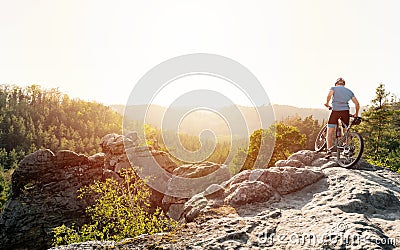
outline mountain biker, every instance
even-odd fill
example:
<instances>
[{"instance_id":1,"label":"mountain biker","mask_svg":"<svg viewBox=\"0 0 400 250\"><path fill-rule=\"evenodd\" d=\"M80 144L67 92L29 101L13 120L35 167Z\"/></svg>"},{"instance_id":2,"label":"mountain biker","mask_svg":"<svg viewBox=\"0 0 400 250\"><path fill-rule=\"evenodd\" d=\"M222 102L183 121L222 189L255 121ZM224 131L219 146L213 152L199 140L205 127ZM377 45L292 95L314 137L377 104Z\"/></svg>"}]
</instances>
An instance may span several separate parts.
<instances>
[{"instance_id":1,"label":"mountain biker","mask_svg":"<svg viewBox=\"0 0 400 250\"><path fill-rule=\"evenodd\" d=\"M331 88L327 96L326 102L324 105L330 109L329 103L332 97L332 111L329 118L328 123L328 129L326 141L327 141L327 151L326 158L330 157L332 154L332 150L333 138L337 124L339 119L348 126L350 118L349 109L350 111L349 103L350 99L355 105L356 110L355 113L355 117L358 117L359 112L360 108L360 104L354 94L351 90L345 87L345 80L342 78L338 78L336 82L334 87Z\"/></svg>"}]
</instances>

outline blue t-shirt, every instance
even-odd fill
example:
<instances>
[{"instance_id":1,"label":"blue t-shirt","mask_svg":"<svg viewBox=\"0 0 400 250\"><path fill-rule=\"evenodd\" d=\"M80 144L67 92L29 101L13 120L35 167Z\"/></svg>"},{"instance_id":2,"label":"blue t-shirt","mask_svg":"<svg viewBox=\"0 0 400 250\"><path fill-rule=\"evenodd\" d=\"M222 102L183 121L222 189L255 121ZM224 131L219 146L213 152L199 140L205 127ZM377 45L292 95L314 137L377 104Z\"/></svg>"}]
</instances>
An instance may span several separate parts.
<instances>
[{"instance_id":1,"label":"blue t-shirt","mask_svg":"<svg viewBox=\"0 0 400 250\"><path fill-rule=\"evenodd\" d=\"M348 110L350 109L349 105L349 101L350 101L353 96L354 98L354 93L349 89L343 86L335 86L330 89L334 91L332 102L332 110L340 111L341 110Z\"/></svg>"}]
</instances>

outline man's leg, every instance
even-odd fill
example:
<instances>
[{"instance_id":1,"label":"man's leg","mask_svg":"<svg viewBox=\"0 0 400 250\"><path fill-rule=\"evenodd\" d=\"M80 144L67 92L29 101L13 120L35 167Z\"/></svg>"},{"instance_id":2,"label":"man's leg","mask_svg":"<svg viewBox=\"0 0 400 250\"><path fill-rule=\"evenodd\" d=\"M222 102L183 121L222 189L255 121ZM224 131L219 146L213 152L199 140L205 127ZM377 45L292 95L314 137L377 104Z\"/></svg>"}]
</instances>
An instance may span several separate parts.
<instances>
[{"instance_id":1,"label":"man's leg","mask_svg":"<svg viewBox=\"0 0 400 250\"><path fill-rule=\"evenodd\" d=\"M328 152L327 156L328 158L331 153L331 151L330 150L333 145L333 137L335 136L337 123L338 123L338 112L336 111L332 111L328 120L328 128L326 142L327 140L327 148Z\"/></svg>"},{"instance_id":2,"label":"man's leg","mask_svg":"<svg viewBox=\"0 0 400 250\"><path fill-rule=\"evenodd\" d=\"M330 124L328 124L327 139L326 137L327 143L327 150L328 150L332 147L333 141L333 135L334 137L336 130L335 132L336 125Z\"/></svg>"},{"instance_id":3,"label":"man's leg","mask_svg":"<svg viewBox=\"0 0 400 250\"><path fill-rule=\"evenodd\" d=\"M350 116L349 110L343 110L345 111L340 111L340 112L339 116L342 122L342 126L341 128L343 133L341 134L344 135L347 131L346 127L349 126Z\"/></svg>"},{"instance_id":4,"label":"man's leg","mask_svg":"<svg viewBox=\"0 0 400 250\"><path fill-rule=\"evenodd\" d=\"M341 128L343 128L343 134L347 132L347 129L344 127L346 126L347 127L349 126L350 120L350 115L349 110L344 110L346 111L341 111L342 113L340 114L340 118L342 122L343 123L346 125Z\"/></svg>"}]
</instances>

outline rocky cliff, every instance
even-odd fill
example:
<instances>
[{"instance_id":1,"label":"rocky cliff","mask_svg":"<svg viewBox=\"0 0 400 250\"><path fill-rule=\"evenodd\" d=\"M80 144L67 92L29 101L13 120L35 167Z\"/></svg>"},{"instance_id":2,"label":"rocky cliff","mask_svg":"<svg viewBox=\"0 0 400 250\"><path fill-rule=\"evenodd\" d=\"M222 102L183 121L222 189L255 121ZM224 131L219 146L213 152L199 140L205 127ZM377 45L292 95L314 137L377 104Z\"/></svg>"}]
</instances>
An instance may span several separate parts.
<instances>
[{"instance_id":1,"label":"rocky cliff","mask_svg":"<svg viewBox=\"0 0 400 250\"><path fill-rule=\"evenodd\" d=\"M89 203L89 201L76 199L78 189L89 184L94 180L98 180L102 179L102 167L104 164L104 156L100 154L89 157L77 154L71 151L60 151L55 154L49 150L40 150L28 156L20 162L18 167L14 172L12 178L12 193L0 217L0 249L35 249L48 247L51 240L51 232L53 227L57 225L76 223L78 226L86 221L85 208Z\"/></svg>"},{"instance_id":2,"label":"rocky cliff","mask_svg":"<svg viewBox=\"0 0 400 250\"><path fill-rule=\"evenodd\" d=\"M335 163L324 159L322 154L310 151L300 151L285 161L278 162L276 167L243 172L218 185L212 185L204 191L193 197L184 204L184 211L181 216L182 225L175 232L151 235L144 235L117 243L113 242L88 242L71 245L57 249L81 249L88 246L97 249L113 248L118 249L320 249L392 249L399 248L400 234L400 174L373 166L362 160L354 169L339 168Z\"/></svg>"},{"instance_id":3,"label":"rocky cliff","mask_svg":"<svg viewBox=\"0 0 400 250\"><path fill-rule=\"evenodd\" d=\"M178 167L165 152L159 151L147 146L140 146L136 132L125 136L114 134L109 134L103 137L100 143L103 152L88 157L68 150L64 150L54 153L49 150L40 150L29 155L20 162L12 177L12 193L0 217L0 249L48 249L51 245L53 228L64 224L69 226L75 223L78 227L89 220L84 209L94 201L82 199L77 199L77 190L92 183L96 180L103 180L107 178L113 178L118 181L122 181L119 173L127 168L134 167L149 176L155 176L156 185L149 185L151 192L150 203L152 208L163 207L167 213L174 217L180 217L183 211L183 205L191 195L180 195L177 177L182 176L190 178L206 176L211 172L216 172L215 178L203 180L202 186L206 187L214 183L218 183L228 180L230 176L229 172L225 166L211 163L195 164ZM203 191L201 187L192 191L198 190ZM163 194L168 194L165 199Z\"/></svg>"}]
</instances>

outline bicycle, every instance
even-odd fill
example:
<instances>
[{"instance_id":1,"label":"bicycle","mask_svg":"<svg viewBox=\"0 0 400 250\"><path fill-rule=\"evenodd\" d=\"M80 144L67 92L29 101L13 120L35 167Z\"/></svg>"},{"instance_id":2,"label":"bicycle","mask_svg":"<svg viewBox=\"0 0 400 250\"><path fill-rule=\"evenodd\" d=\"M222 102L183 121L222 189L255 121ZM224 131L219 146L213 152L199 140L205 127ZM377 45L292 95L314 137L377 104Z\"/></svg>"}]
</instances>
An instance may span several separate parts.
<instances>
[{"instance_id":1,"label":"bicycle","mask_svg":"<svg viewBox=\"0 0 400 250\"><path fill-rule=\"evenodd\" d=\"M355 165L360 159L362 155L364 147L364 143L363 139L360 134L350 131L352 126L361 124L361 118L350 115L351 119L349 127L345 125L340 119L336 127L335 140L334 146L331 148L336 149L336 161L340 166L345 168L349 168ZM320 152L326 148L326 144L327 128L328 124L326 124L320 131L315 141L315 151ZM344 128L346 132L341 136L341 129L340 124Z\"/></svg>"}]
</instances>

